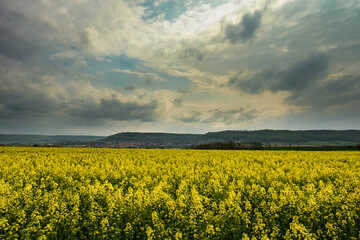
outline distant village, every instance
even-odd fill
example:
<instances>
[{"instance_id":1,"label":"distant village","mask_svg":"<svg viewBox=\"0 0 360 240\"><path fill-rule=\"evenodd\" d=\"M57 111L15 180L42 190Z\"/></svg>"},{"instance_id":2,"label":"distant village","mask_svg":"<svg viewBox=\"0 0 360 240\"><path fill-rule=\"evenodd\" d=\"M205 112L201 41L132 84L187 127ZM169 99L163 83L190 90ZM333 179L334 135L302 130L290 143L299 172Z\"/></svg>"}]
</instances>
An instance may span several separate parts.
<instances>
[{"instance_id":1,"label":"distant village","mask_svg":"<svg viewBox=\"0 0 360 240\"><path fill-rule=\"evenodd\" d=\"M80 142L82 143L77 142L71 143L73 142L55 143L33 144L21 144L17 143L11 144L0 144L3 146L7 146L30 147L59 147L80 148L128 148L126 149L133 148L145 148L174 149L183 149L188 147L192 144L176 143L167 142L165 143L144 143L136 142L132 143L124 142L113 142L105 141L103 142Z\"/></svg>"}]
</instances>

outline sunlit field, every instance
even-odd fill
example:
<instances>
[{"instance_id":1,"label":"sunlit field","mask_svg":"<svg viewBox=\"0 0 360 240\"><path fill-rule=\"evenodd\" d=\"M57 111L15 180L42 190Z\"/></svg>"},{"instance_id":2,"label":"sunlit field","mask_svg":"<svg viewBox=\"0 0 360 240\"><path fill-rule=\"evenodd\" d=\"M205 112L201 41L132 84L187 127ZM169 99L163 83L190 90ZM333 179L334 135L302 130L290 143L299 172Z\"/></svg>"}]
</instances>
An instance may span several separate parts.
<instances>
[{"instance_id":1,"label":"sunlit field","mask_svg":"<svg viewBox=\"0 0 360 240\"><path fill-rule=\"evenodd\" d=\"M360 239L360 152L254 151L156 150L124 149L88 149L0 147L0 239L266 239Z\"/></svg>"}]
</instances>

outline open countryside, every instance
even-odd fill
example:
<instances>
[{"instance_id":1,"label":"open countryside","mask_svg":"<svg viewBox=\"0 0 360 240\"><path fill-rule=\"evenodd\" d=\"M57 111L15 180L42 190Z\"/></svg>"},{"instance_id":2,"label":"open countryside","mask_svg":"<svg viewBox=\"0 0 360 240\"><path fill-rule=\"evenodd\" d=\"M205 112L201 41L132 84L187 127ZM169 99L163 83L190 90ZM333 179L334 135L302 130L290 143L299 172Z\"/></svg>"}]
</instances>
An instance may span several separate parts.
<instances>
[{"instance_id":1,"label":"open countryside","mask_svg":"<svg viewBox=\"0 0 360 240\"><path fill-rule=\"evenodd\" d=\"M360 0L76 0L0 0L0 240L207 240L360 240Z\"/></svg>"}]
</instances>

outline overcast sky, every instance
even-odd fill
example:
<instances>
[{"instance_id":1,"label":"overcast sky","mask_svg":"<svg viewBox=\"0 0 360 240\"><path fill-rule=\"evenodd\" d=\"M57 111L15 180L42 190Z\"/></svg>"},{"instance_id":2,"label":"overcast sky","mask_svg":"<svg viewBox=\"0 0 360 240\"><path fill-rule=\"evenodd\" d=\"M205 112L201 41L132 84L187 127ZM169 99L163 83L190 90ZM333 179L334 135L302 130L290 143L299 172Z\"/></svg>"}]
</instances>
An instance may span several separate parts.
<instances>
[{"instance_id":1,"label":"overcast sky","mask_svg":"<svg viewBox=\"0 0 360 240\"><path fill-rule=\"evenodd\" d=\"M209 131L255 129L360 129L360 1L328 0L166 0L0 0L0 133L72 134L107 135L123 131L204 133Z\"/></svg>"}]
</instances>

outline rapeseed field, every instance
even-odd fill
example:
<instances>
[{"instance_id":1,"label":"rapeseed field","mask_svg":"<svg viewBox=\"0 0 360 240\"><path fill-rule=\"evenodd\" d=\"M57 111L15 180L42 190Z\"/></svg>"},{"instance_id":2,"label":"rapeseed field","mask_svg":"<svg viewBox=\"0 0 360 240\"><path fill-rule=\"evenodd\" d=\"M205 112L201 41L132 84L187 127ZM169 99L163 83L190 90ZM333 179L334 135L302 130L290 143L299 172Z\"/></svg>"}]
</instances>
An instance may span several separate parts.
<instances>
[{"instance_id":1,"label":"rapeseed field","mask_svg":"<svg viewBox=\"0 0 360 240\"><path fill-rule=\"evenodd\" d=\"M0 147L0 239L360 239L360 152L251 151L181 150L105 149L93 149Z\"/></svg>"}]
</instances>

